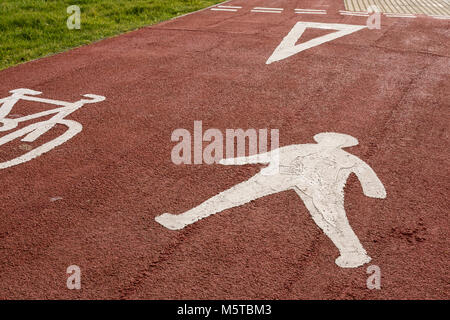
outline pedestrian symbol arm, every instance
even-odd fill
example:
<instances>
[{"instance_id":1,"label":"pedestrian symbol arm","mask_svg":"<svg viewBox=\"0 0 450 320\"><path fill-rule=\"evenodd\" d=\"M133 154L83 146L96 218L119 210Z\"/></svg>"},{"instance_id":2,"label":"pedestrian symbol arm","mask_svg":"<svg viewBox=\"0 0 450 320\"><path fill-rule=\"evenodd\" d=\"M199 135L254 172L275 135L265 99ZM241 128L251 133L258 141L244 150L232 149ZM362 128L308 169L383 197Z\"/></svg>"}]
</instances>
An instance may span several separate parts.
<instances>
[{"instance_id":1,"label":"pedestrian symbol arm","mask_svg":"<svg viewBox=\"0 0 450 320\"><path fill-rule=\"evenodd\" d=\"M386 198L386 191L383 184L377 176L375 172L365 163L361 160L354 168L354 172L359 179L363 189L364 194L369 197L375 198L379 198L383 199Z\"/></svg>"},{"instance_id":2,"label":"pedestrian symbol arm","mask_svg":"<svg viewBox=\"0 0 450 320\"><path fill-rule=\"evenodd\" d=\"M236 165L257 164L267 164L273 161L275 156L278 155L277 150L273 150L273 151L261 154L258 154L250 156L241 157L233 158L229 158L223 159L219 161L219 164L226 165Z\"/></svg>"}]
</instances>

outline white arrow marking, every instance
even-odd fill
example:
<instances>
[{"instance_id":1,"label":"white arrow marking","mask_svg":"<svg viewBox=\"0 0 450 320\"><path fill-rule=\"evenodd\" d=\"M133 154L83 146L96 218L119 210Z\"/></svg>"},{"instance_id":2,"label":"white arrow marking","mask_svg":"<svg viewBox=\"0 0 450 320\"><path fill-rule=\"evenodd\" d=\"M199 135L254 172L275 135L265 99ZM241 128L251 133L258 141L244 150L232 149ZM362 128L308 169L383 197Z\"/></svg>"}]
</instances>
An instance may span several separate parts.
<instances>
[{"instance_id":1,"label":"white arrow marking","mask_svg":"<svg viewBox=\"0 0 450 320\"><path fill-rule=\"evenodd\" d=\"M267 64L285 59L300 52L344 36L368 27L366 26L356 25L323 23L307 22L298 22L275 50L266 63ZM318 37L297 45L295 45L306 29L306 28L329 29L338 31L322 36Z\"/></svg>"}]
</instances>

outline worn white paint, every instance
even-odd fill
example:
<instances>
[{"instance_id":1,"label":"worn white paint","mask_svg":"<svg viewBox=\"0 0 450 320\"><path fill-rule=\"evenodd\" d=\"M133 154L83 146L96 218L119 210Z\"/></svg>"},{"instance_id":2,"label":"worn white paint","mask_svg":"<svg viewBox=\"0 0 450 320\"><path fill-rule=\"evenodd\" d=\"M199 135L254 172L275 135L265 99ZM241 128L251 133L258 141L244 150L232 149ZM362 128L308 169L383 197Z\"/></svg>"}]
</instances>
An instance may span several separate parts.
<instances>
[{"instance_id":1,"label":"worn white paint","mask_svg":"<svg viewBox=\"0 0 450 320\"><path fill-rule=\"evenodd\" d=\"M435 19L449 20L450 18L450 16L429 16Z\"/></svg>"},{"instance_id":2,"label":"worn white paint","mask_svg":"<svg viewBox=\"0 0 450 320\"><path fill-rule=\"evenodd\" d=\"M282 13L282 11L278 11L264 10L260 10L252 9L251 12L258 13Z\"/></svg>"},{"instance_id":3,"label":"worn white paint","mask_svg":"<svg viewBox=\"0 0 450 320\"><path fill-rule=\"evenodd\" d=\"M327 14L326 10L312 9L295 9L295 13L300 14Z\"/></svg>"},{"instance_id":4,"label":"worn white paint","mask_svg":"<svg viewBox=\"0 0 450 320\"><path fill-rule=\"evenodd\" d=\"M385 14L386 17L393 18L416 18L416 16L415 15L399 14Z\"/></svg>"},{"instance_id":5,"label":"worn white paint","mask_svg":"<svg viewBox=\"0 0 450 320\"><path fill-rule=\"evenodd\" d=\"M298 11L309 11L307 12L311 11L324 12L327 10L321 9L303 9L297 8L293 10Z\"/></svg>"},{"instance_id":6,"label":"worn white paint","mask_svg":"<svg viewBox=\"0 0 450 320\"><path fill-rule=\"evenodd\" d=\"M284 9L282 8L276 8L258 7L254 7L251 11L251 12L260 13L282 13Z\"/></svg>"},{"instance_id":7,"label":"worn white paint","mask_svg":"<svg viewBox=\"0 0 450 320\"><path fill-rule=\"evenodd\" d=\"M243 7L239 6L234 6L222 5L217 6L220 8L236 9L240 9Z\"/></svg>"},{"instance_id":8,"label":"worn white paint","mask_svg":"<svg viewBox=\"0 0 450 320\"><path fill-rule=\"evenodd\" d=\"M340 12L340 15L356 16L368 17L370 15L367 13L350 13Z\"/></svg>"},{"instance_id":9,"label":"worn white paint","mask_svg":"<svg viewBox=\"0 0 450 320\"><path fill-rule=\"evenodd\" d=\"M303 11L294 12L297 14L313 14L326 15L326 12L309 12Z\"/></svg>"},{"instance_id":10,"label":"worn white paint","mask_svg":"<svg viewBox=\"0 0 450 320\"><path fill-rule=\"evenodd\" d=\"M253 200L272 194L288 190L294 190L303 201L315 222L333 242L340 251L340 256L336 260L336 264L342 267L357 267L371 260L353 231L347 219L344 207L344 187L348 177L351 173L355 173L361 182L364 194L369 197L380 198L386 198L385 188L373 170L364 162L355 156L341 149L358 145L358 140L352 136L336 133L321 133L313 136L317 144L306 144L290 145L277 149L277 159L272 161L271 154L260 154L252 156L230 159L223 159L220 163L224 165L237 165L261 163L271 165L276 161L278 172L272 175L265 175L260 172L248 180L238 184L216 195L194 208L184 213L177 215L166 213L156 217L156 221L171 230L179 230L204 218L231 208L243 205Z\"/></svg>"},{"instance_id":11,"label":"worn white paint","mask_svg":"<svg viewBox=\"0 0 450 320\"><path fill-rule=\"evenodd\" d=\"M270 64L274 62L282 60L292 56L300 52L347 35L365 28L368 26L355 25L326 23L306 22L298 22L275 50L269 59L267 60L266 64ZM337 31L326 35L315 38L300 44L296 45L297 42L307 28L312 28L338 30Z\"/></svg>"},{"instance_id":12,"label":"worn white paint","mask_svg":"<svg viewBox=\"0 0 450 320\"><path fill-rule=\"evenodd\" d=\"M276 8L260 7L255 7L252 9L259 10L277 10L282 11L285 9L283 8Z\"/></svg>"},{"instance_id":13,"label":"worn white paint","mask_svg":"<svg viewBox=\"0 0 450 320\"><path fill-rule=\"evenodd\" d=\"M233 12L237 12L237 9L223 8L211 8L212 11L220 11Z\"/></svg>"},{"instance_id":14,"label":"worn white paint","mask_svg":"<svg viewBox=\"0 0 450 320\"><path fill-rule=\"evenodd\" d=\"M353 11L339 10L339 13L353 13L364 14L368 14L368 11Z\"/></svg>"},{"instance_id":15,"label":"worn white paint","mask_svg":"<svg viewBox=\"0 0 450 320\"><path fill-rule=\"evenodd\" d=\"M34 96L41 94L40 92L28 89L18 89L10 91L12 95L6 98L0 99L0 132L10 131L16 128L20 123L48 116L54 114L52 117L46 120L30 124L20 129L11 132L0 138L0 146L4 145L18 138L23 137L20 141L27 142L33 142L51 129L57 124L65 125L68 129L60 136L16 158L0 163L0 169L4 169L10 167L29 161L51 150L67 141L77 134L82 130L82 125L76 121L70 120L64 118L80 108L85 104L95 103L105 100L105 97L91 94L86 94L83 96L90 99L82 99L74 103L56 100L39 98ZM61 106L60 107L17 118L7 118L13 107L20 100L31 101Z\"/></svg>"}]
</instances>

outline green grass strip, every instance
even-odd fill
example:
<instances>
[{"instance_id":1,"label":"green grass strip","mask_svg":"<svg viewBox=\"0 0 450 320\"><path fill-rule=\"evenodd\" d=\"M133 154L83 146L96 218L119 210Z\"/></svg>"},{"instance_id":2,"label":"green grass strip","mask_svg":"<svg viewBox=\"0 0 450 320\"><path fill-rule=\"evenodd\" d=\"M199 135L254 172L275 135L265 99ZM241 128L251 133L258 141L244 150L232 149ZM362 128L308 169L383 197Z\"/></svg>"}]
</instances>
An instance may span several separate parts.
<instances>
[{"instance_id":1,"label":"green grass strip","mask_svg":"<svg viewBox=\"0 0 450 320\"><path fill-rule=\"evenodd\" d=\"M170 19L174 17L194 11L222 2L222 0L0 0L0 70L5 68L34 59L59 52L105 38ZM66 23L69 15L66 8L72 5L78 5L81 10L81 29L69 30Z\"/></svg>"}]
</instances>

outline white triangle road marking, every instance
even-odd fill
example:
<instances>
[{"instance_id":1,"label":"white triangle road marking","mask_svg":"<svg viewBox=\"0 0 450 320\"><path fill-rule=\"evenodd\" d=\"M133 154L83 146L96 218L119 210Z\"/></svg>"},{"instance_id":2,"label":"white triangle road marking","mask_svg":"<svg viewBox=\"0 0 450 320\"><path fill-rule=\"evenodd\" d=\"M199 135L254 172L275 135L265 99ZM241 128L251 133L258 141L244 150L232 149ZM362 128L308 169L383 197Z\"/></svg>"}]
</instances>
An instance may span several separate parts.
<instances>
[{"instance_id":1,"label":"white triangle road marking","mask_svg":"<svg viewBox=\"0 0 450 320\"><path fill-rule=\"evenodd\" d=\"M311 48L355 32L368 27L367 26L342 24L307 22L298 22L275 50L269 59L267 60L266 64L268 64L285 59L307 49ZM297 45L295 45L306 29L306 28L329 29L338 31L322 36L318 37Z\"/></svg>"}]
</instances>

